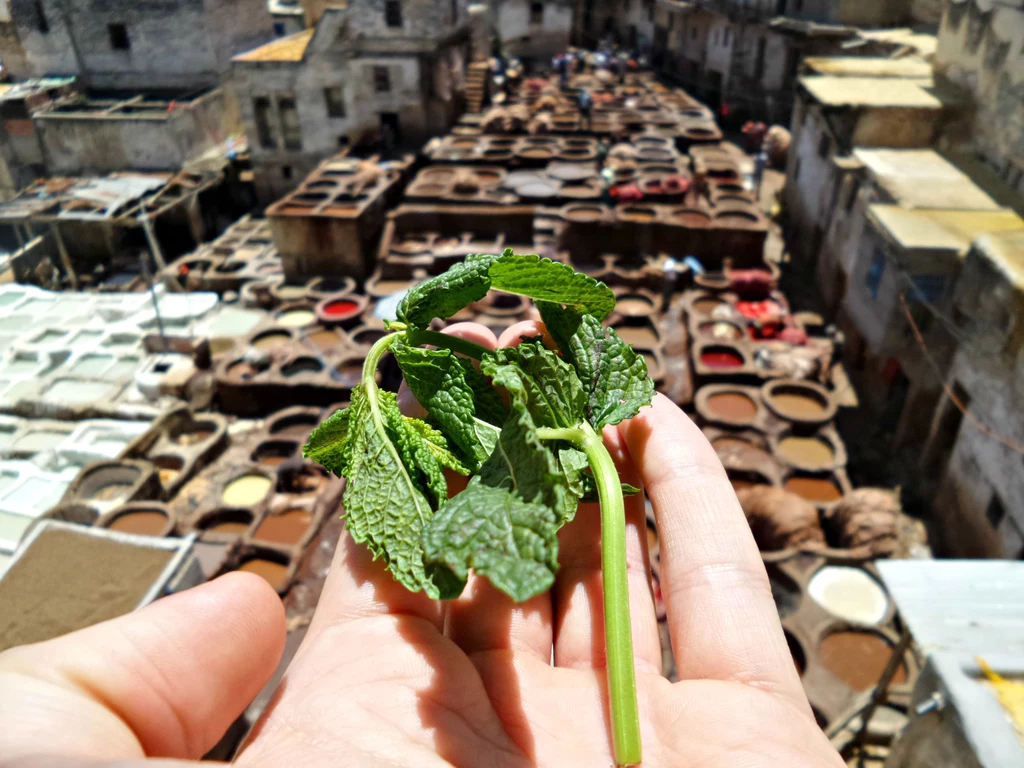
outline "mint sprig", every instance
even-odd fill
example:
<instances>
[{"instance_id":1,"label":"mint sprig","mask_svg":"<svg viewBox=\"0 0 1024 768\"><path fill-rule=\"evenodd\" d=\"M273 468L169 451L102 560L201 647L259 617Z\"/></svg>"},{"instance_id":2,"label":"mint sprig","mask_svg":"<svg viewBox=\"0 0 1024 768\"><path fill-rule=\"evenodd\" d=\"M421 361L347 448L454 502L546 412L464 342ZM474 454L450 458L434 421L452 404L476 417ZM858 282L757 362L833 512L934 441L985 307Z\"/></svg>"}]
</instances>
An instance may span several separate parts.
<instances>
[{"instance_id":1,"label":"mint sprig","mask_svg":"<svg viewBox=\"0 0 1024 768\"><path fill-rule=\"evenodd\" d=\"M353 391L350 407L331 416L314 431L302 453L347 480L344 498L346 523L355 541L365 544L402 585L434 598L451 599L460 595L471 568L519 603L543 593L554 584L558 566L558 529L572 519L580 501L598 499L601 503L605 625L613 743L618 764L639 763L641 755L626 576L624 495L639 490L622 484L601 436L601 430L636 415L655 395L644 359L601 321L614 309L615 296L607 286L565 265L533 255L515 255L509 248L501 256L476 255L410 290L398 308L398 321L367 355L361 384ZM534 299L559 350L546 349L539 339L524 339L519 346L494 351L428 329L431 320L448 318L494 289ZM411 391L429 413L427 421L402 416L393 393L379 391L374 375L381 360L391 350ZM463 492L449 499L444 469L475 475Z\"/></svg>"}]
</instances>

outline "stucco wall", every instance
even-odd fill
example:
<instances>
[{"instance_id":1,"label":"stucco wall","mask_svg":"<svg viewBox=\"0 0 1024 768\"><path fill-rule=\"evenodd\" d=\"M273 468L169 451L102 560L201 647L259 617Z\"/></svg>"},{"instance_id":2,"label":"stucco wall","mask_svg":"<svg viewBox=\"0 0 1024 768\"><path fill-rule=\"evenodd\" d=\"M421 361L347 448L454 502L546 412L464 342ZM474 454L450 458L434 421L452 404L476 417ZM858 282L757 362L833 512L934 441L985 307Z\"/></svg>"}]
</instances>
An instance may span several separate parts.
<instances>
[{"instance_id":1,"label":"stucco wall","mask_svg":"<svg viewBox=\"0 0 1024 768\"><path fill-rule=\"evenodd\" d=\"M527 0L503 0L496 5L496 26L507 54L527 58L534 57L542 60L537 63L543 68L555 54L564 51L568 46L573 23L573 8L570 2L543 2L542 22L538 24L531 23L531 2Z\"/></svg>"},{"instance_id":2,"label":"stucco wall","mask_svg":"<svg viewBox=\"0 0 1024 768\"><path fill-rule=\"evenodd\" d=\"M264 0L55 0L13 0L12 11L32 77L56 73L81 74L87 85L103 88L192 88L216 84L234 54L272 38L272 23ZM112 48L109 24L124 24L130 44L128 51ZM45 16L45 25L40 24L39 7Z\"/></svg>"},{"instance_id":3,"label":"stucco wall","mask_svg":"<svg viewBox=\"0 0 1024 768\"><path fill-rule=\"evenodd\" d=\"M179 109L164 119L145 119L128 116L99 118L58 113L36 115L35 122L48 172L57 175L101 174L121 170L178 170L190 160L197 158L207 150L221 143L241 128L232 121L222 90L218 90L200 99L193 107Z\"/></svg>"}]
</instances>

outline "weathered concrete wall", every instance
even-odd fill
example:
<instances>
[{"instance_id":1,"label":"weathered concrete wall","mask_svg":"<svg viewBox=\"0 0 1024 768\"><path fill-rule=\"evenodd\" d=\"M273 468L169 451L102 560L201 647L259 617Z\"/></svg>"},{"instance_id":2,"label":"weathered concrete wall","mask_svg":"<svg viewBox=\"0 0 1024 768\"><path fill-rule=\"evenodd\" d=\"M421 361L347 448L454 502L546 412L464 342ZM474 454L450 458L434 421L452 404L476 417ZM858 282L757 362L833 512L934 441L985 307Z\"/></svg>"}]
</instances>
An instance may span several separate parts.
<instances>
[{"instance_id":1,"label":"weathered concrete wall","mask_svg":"<svg viewBox=\"0 0 1024 768\"><path fill-rule=\"evenodd\" d=\"M194 88L217 84L233 55L272 38L272 21L263 0L42 0L12 0L12 15L22 42L31 76L55 73L80 74L87 85L102 88ZM113 48L109 25L125 26L129 44L127 51Z\"/></svg>"},{"instance_id":2,"label":"weathered concrete wall","mask_svg":"<svg viewBox=\"0 0 1024 768\"><path fill-rule=\"evenodd\" d=\"M851 26L868 27L880 27L895 26L906 23L910 20L910 0L842 0L838 4L834 18L837 23Z\"/></svg>"},{"instance_id":3,"label":"weathered concrete wall","mask_svg":"<svg viewBox=\"0 0 1024 768\"><path fill-rule=\"evenodd\" d=\"M799 99L795 106L791 123L793 132L787 167L786 205L789 221L796 227L795 252L806 260L816 262L827 222L826 213L830 211L836 188L836 169L832 161L836 151L836 145L818 107ZM828 142L824 156L820 151L825 135Z\"/></svg>"},{"instance_id":4,"label":"weathered concrete wall","mask_svg":"<svg viewBox=\"0 0 1024 768\"><path fill-rule=\"evenodd\" d=\"M955 300L958 315L968 318L965 330L969 341L961 344L947 381L963 390L969 398L968 411L983 425L1024 446L1024 323L1024 294L978 252L977 246L966 257ZM963 418L934 505L937 526L945 552L953 556L1020 557L1024 552L1024 461L1020 453ZM986 515L995 498L1005 511L1005 518L994 529Z\"/></svg>"},{"instance_id":5,"label":"weathered concrete wall","mask_svg":"<svg viewBox=\"0 0 1024 768\"><path fill-rule=\"evenodd\" d=\"M941 109L928 110L917 108L892 107L867 109L862 111L851 140L851 145L859 147L900 147L909 148L930 146L933 142L937 124L941 115Z\"/></svg>"},{"instance_id":6,"label":"weathered concrete wall","mask_svg":"<svg viewBox=\"0 0 1024 768\"><path fill-rule=\"evenodd\" d=\"M706 71L717 73L720 80L721 87L727 87L728 83L735 35L734 26L726 16L714 15L708 27L705 66Z\"/></svg>"},{"instance_id":7,"label":"weathered concrete wall","mask_svg":"<svg viewBox=\"0 0 1024 768\"><path fill-rule=\"evenodd\" d=\"M910 15L912 23L930 26L937 26L940 21L943 14L943 9L945 4L944 0L911 0L910 7Z\"/></svg>"},{"instance_id":8,"label":"weathered concrete wall","mask_svg":"<svg viewBox=\"0 0 1024 768\"><path fill-rule=\"evenodd\" d=\"M1024 6L1011 7L1010 3L982 6L974 0L948 4L939 29L936 74L971 92L976 103L973 143L975 148L1007 183L1024 193Z\"/></svg>"},{"instance_id":9,"label":"weathered concrete wall","mask_svg":"<svg viewBox=\"0 0 1024 768\"><path fill-rule=\"evenodd\" d=\"M348 23L353 37L392 39L399 37L419 38L442 37L454 30L454 22L451 15L452 5L451 0L402 0L401 5L402 25L401 29L387 27L385 11L386 0L348 0ZM465 20L465 0L458 0L459 19Z\"/></svg>"},{"instance_id":10,"label":"weathered concrete wall","mask_svg":"<svg viewBox=\"0 0 1024 768\"><path fill-rule=\"evenodd\" d=\"M227 108L223 91L218 89L199 100L190 107L178 109L164 118L149 119L130 115L99 117L57 112L37 114L35 121L48 173L64 175L101 174L121 170L176 170L239 131L240 127Z\"/></svg>"},{"instance_id":11,"label":"weathered concrete wall","mask_svg":"<svg viewBox=\"0 0 1024 768\"><path fill-rule=\"evenodd\" d=\"M571 2L543 2L540 23L532 23L531 2L527 0L502 0L496 7L496 26L506 53L526 59L533 58L539 60L535 63L542 68L548 65L551 57L567 48L573 24L573 8Z\"/></svg>"},{"instance_id":12,"label":"weathered concrete wall","mask_svg":"<svg viewBox=\"0 0 1024 768\"><path fill-rule=\"evenodd\" d=\"M17 79L24 79L28 77L29 68L24 49L19 36L17 26L10 18L10 14L8 9L6 20L0 22L0 56L2 56L4 65L11 76Z\"/></svg>"}]
</instances>

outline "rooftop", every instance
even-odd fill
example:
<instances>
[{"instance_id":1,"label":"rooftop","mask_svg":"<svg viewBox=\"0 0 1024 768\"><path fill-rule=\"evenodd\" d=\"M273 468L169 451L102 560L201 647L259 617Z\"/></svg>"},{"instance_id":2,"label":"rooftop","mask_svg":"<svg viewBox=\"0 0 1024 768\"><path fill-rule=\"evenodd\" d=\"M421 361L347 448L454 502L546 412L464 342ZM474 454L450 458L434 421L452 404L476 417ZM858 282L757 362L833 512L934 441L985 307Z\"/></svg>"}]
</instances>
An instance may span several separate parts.
<instances>
[{"instance_id":1,"label":"rooftop","mask_svg":"<svg viewBox=\"0 0 1024 768\"><path fill-rule=\"evenodd\" d=\"M891 29L860 30L860 36L865 39L914 49L922 56L929 57L935 54L937 47L937 35L916 31L911 28L893 28Z\"/></svg>"},{"instance_id":2,"label":"rooftop","mask_svg":"<svg viewBox=\"0 0 1024 768\"><path fill-rule=\"evenodd\" d=\"M957 209L962 210L997 210L1000 206L969 177L932 149L857 149L853 150L854 157L870 170L878 184L884 189L902 206L906 208Z\"/></svg>"},{"instance_id":3,"label":"rooftop","mask_svg":"<svg viewBox=\"0 0 1024 768\"><path fill-rule=\"evenodd\" d=\"M824 105L837 107L850 106L885 108L897 107L940 110L944 103L926 90L931 84L931 77L923 78L865 77L830 75L814 75L800 78L800 84L816 100Z\"/></svg>"},{"instance_id":4,"label":"rooftop","mask_svg":"<svg viewBox=\"0 0 1024 768\"><path fill-rule=\"evenodd\" d=\"M315 28L310 28L301 32L276 40L234 57L233 61L252 62L298 62L302 60L315 32Z\"/></svg>"},{"instance_id":5,"label":"rooftop","mask_svg":"<svg viewBox=\"0 0 1024 768\"><path fill-rule=\"evenodd\" d=\"M150 97L146 94L139 94L126 98L100 98L83 94L49 105L38 111L35 116L44 119L84 119L118 120L129 119L167 121L184 110L192 109L212 95L216 98L222 98L222 94L218 88L197 93L184 94L182 98L163 99Z\"/></svg>"},{"instance_id":6,"label":"rooftop","mask_svg":"<svg viewBox=\"0 0 1024 768\"><path fill-rule=\"evenodd\" d=\"M804 60L804 65L810 73L825 75L914 78L927 79L932 78L932 66L922 59L915 57L896 58L876 57L839 56L835 57L809 57Z\"/></svg>"},{"instance_id":7,"label":"rooftop","mask_svg":"<svg viewBox=\"0 0 1024 768\"><path fill-rule=\"evenodd\" d=\"M1007 278L1014 285L1024 290L1024 229L1016 229L987 234L979 238L975 246L977 250L985 255Z\"/></svg>"},{"instance_id":8,"label":"rooftop","mask_svg":"<svg viewBox=\"0 0 1024 768\"><path fill-rule=\"evenodd\" d=\"M975 239L985 234L1024 229L1024 220L1011 210L1003 209L981 211L934 209L908 209L895 205L876 204L869 207L869 215L876 227L900 247L907 250L947 250L962 255L966 253Z\"/></svg>"},{"instance_id":9,"label":"rooftop","mask_svg":"<svg viewBox=\"0 0 1024 768\"><path fill-rule=\"evenodd\" d=\"M0 84L0 101L22 99L41 92L59 90L69 88L75 83L76 77L47 77L27 80L19 83L6 83Z\"/></svg>"}]
</instances>

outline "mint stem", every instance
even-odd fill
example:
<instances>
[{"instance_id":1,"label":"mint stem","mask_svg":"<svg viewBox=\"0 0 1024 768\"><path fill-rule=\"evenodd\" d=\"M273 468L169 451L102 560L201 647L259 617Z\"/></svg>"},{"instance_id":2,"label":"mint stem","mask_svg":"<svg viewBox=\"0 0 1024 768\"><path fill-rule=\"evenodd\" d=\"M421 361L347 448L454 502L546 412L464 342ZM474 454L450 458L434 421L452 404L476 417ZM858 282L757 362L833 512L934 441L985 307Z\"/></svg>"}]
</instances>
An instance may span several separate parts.
<instances>
[{"instance_id":1,"label":"mint stem","mask_svg":"<svg viewBox=\"0 0 1024 768\"><path fill-rule=\"evenodd\" d=\"M567 429L539 428L536 435L544 440L566 440L585 452L596 482L601 508L602 550L602 568L607 669L614 754L617 766L640 764L642 755L635 678L627 574L625 512L622 488L614 461L604 445L603 438L589 423L584 422L577 427Z\"/></svg>"},{"instance_id":2,"label":"mint stem","mask_svg":"<svg viewBox=\"0 0 1024 768\"><path fill-rule=\"evenodd\" d=\"M405 332L407 342L412 346L428 345L451 350L477 360L481 360L484 354L491 351L485 347L458 337L430 330L412 329Z\"/></svg>"}]
</instances>

